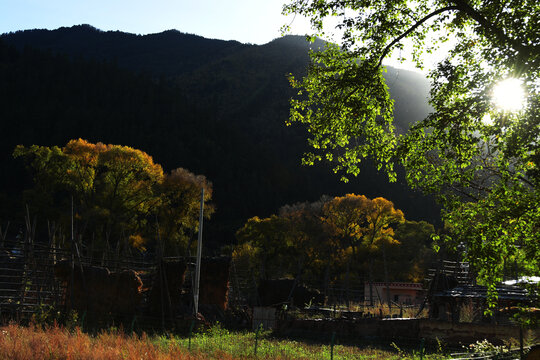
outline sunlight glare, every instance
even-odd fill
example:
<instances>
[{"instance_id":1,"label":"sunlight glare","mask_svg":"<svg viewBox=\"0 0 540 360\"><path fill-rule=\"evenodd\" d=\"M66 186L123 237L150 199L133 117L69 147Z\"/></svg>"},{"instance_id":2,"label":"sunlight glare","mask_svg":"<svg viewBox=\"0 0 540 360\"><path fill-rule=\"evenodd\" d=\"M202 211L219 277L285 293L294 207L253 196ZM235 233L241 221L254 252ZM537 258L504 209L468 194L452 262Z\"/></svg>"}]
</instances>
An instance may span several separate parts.
<instances>
[{"instance_id":1,"label":"sunlight glare","mask_svg":"<svg viewBox=\"0 0 540 360\"><path fill-rule=\"evenodd\" d=\"M491 114L487 113L483 116L482 121L485 125L486 125L490 126L494 124L493 120L490 115Z\"/></svg>"},{"instance_id":2,"label":"sunlight glare","mask_svg":"<svg viewBox=\"0 0 540 360\"><path fill-rule=\"evenodd\" d=\"M526 98L524 89L523 89L521 80L514 78L508 78L496 84L493 91L493 100L496 106L502 110L507 111L518 111L522 109L525 105Z\"/></svg>"}]
</instances>

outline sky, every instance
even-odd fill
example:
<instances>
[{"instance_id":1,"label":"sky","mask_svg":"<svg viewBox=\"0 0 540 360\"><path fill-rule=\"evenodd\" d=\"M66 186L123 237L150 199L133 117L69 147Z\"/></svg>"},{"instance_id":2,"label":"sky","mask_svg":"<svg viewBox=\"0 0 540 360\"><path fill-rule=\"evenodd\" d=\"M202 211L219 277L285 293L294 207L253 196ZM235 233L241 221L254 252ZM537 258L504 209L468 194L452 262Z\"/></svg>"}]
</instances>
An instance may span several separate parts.
<instances>
[{"instance_id":1,"label":"sky","mask_svg":"<svg viewBox=\"0 0 540 360\"><path fill-rule=\"evenodd\" d=\"M0 0L0 33L31 29L55 29L59 27L83 24L89 24L101 30L117 30L138 34L156 33L172 29L209 38L227 40L236 40L244 43L263 44L281 36L280 27L290 22L292 18L281 15L281 8L286 0ZM303 34L308 30L308 22L295 19L292 33Z\"/></svg>"},{"instance_id":2,"label":"sky","mask_svg":"<svg viewBox=\"0 0 540 360\"><path fill-rule=\"evenodd\" d=\"M291 34L303 35L310 31L309 22L301 17L286 16L281 15L282 6L289 0L0 0L0 34L14 31L32 29L56 29L63 26L68 27L75 25L88 24L104 31L115 30L142 35L174 29L186 33L194 34L213 39L232 40L252 44L265 44L281 36L280 28L284 25L291 25ZM401 64L390 58L385 64L414 71L414 65L410 63Z\"/></svg>"}]
</instances>

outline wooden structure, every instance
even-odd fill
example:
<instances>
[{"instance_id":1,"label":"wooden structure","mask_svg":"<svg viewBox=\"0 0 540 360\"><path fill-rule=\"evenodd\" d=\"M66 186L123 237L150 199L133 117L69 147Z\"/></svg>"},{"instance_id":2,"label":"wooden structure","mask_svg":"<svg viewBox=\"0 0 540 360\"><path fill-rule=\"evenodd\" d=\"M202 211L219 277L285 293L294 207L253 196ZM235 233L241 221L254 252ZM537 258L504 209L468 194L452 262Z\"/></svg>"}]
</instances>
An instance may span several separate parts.
<instances>
[{"instance_id":1,"label":"wooden structure","mask_svg":"<svg viewBox=\"0 0 540 360\"><path fill-rule=\"evenodd\" d=\"M423 284L419 283L397 282L374 282L372 283L366 282L364 287L365 301L367 303L387 303L387 299L391 299L392 302L405 305L418 305L422 304L425 295L425 291L423 288ZM371 294L372 292L373 299L369 298L370 290L370 285L372 288Z\"/></svg>"},{"instance_id":2,"label":"wooden structure","mask_svg":"<svg viewBox=\"0 0 540 360\"><path fill-rule=\"evenodd\" d=\"M461 320L463 311L467 310L472 313L467 320L471 322L488 321L483 316L483 312L487 305L487 287L478 285L467 285L465 286L458 286L433 293L430 306L430 317L436 319L458 322ZM520 305L524 305L529 303L530 299L526 290L517 286L501 285L496 288L498 295L498 308L511 308ZM511 319L507 317L504 322L510 322ZM492 319L496 321L500 319Z\"/></svg>"},{"instance_id":3,"label":"wooden structure","mask_svg":"<svg viewBox=\"0 0 540 360\"><path fill-rule=\"evenodd\" d=\"M114 250L97 257L81 255L74 246L70 249L59 248L52 243L35 241L29 236L19 236L12 240L4 239L0 243L0 316L5 320L25 321L49 308L67 315L72 310L77 310L79 321L98 326L122 323L130 328L134 325L153 328L176 327L179 321L193 318L192 274L194 270L194 258L175 257L150 259ZM202 258L204 276L201 285L201 305L216 304L223 311L227 306L230 260L217 259L219 273L214 277L221 282L210 281L216 260L211 258ZM209 303L205 304L205 299L209 299Z\"/></svg>"}]
</instances>

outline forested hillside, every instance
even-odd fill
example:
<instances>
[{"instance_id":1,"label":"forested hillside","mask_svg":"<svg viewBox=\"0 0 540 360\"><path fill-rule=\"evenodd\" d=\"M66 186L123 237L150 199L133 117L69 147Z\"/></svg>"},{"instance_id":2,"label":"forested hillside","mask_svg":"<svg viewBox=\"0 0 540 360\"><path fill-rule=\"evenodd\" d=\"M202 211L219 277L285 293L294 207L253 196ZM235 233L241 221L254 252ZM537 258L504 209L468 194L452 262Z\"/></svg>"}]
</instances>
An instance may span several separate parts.
<instances>
[{"instance_id":1,"label":"forested hillside","mask_svg":"<svg viewBox=\"0 0 540 360\"><path fill-rule=\"evenodd\" d=\"M268 216L285 204L316 200L323 194L334 196L349 193L361 193L371 197L383 196L391 200L413 220L437 221L438 211L432 201L413 192L402 182L388 184L385 176L366 164L359 177L345 184L324 165L306 168L300 165L301 154L306 150L304 130L298 127L286 127L291 91L286 76L289 72L300 76L307 68L309 44L301 37L284 37L261 46L207 39L174 31L142 36L117 32L102 32L89 26L77 26L53 31L35 30L2 35L0 39L0 147L2 202L1 219L15 219L23 208L20 193L30 183L21 162L10 158L16 144L63 145L71 139L82 138L88 141L127 145L147 152L167 170L184 167L213 181L216 212L205 228L206 240L216 245L234 241L234 234L252 215ZM419 74L389 68L388 77L392 95L396 100L397 127L405 127L425 116L428 110L425 100L428 84Z\"/></svg>"}]
</instances>

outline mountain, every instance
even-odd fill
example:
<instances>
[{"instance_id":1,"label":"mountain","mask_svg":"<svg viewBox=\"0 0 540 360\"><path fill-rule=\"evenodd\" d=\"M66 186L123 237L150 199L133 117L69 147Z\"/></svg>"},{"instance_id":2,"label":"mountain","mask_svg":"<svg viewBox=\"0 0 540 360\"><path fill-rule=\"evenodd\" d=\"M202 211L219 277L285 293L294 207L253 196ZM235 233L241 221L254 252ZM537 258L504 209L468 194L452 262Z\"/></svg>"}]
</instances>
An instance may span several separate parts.
<instances>
[{"instance_id":1,"label":"mountain","mask_svg":"<svg viewBox=\"0 0 540 360\"><path fill-rule=\"evenodd\" d=\"M371 197L382 196L392 200L411 219L438 222L438 209L432 200L410 190L402 181L390 185L385 176L366 163L359 177L345 184L325 164L309 167L300 166L301 154L307 150L305 130L300 126L285 127L289 111L289 99L293 94L287 79L288 74L303 75L309 62L308 49L314 45L297 36L282 37L264 45L247 45L232 41L213 40L174 31L142 36L117 32L104 32L87 25L52 30L33 30L4 34L0 38L0 169L5 176L0 181L4 191L1 217L8 218L19 201L15 197L28 182L20 163L12 161L10 154L16 144L64 145L69 139L76 138L133 146L147 152L167 170L182 167L206 176L214 183L214 200L218 209L205 228L205 233L216 245L234 242L235 231L251 216L268 216L283 205L301 201L313 201L325 194L336 196L354 192ZM426 102L428 83L420 74L389 68L387 77L392 97L396 99L396 122L398 129L404 129L427 114L429 108Z\"/></svg>"},{"instance_id":2,"label":"mountain","mask_svg":"<svg viewBox=\"0 0 540 360\"><path fill-rule=\"evenodd\" d=\"M81 57L94 60L112 62L123 68L139 73L145 73L155 78L174 80L188 92L197 91L197 98L214 99L218 98L230 108L230 94L246 103L245 94L253 94L254 88L258 92L263 88L276 83L287 86L287 93L291 94L285 76L291 73L298 75L304 73L309 59L307 50L312 47L317 48L324 46L322 41L312 44L308 43L303 36L287 36L259 46L242 44L238 42L208 39L199 36L171 30L156 34L138 35L114 31L101 31L89 25L80 25L69 28L62 27L56 30L27 30L2 35L1 38L20 49L27 47L39 48L55 54L67 54L74 58ZM396 101L396 123L398 127L407 127L411 122L423 118L429 110L426 100L430 85L423 75L418 73L389 67L386 75L392 96Z\"/></svg>"},{"instance_id":3,"label":"mountain","mask_svg":"<svg viewBox=\"0 0 540 360\"><path fill-rule=\"evenodd\" d=\"M248 46L234 41L209 40L196 35L184 34L174 30L144 36L114 31L103 32L89 25L80 25L69 28L63 27L53 31L41 30L20 31L3 35L4 40L21 48L26 46L48 50L53 53L62 53L98 60L116 60L120 66L137 72L141 71L168 76L192 71L202 64L206 63L217 57L225 56Z\"/></svg>"}]
</instances>

